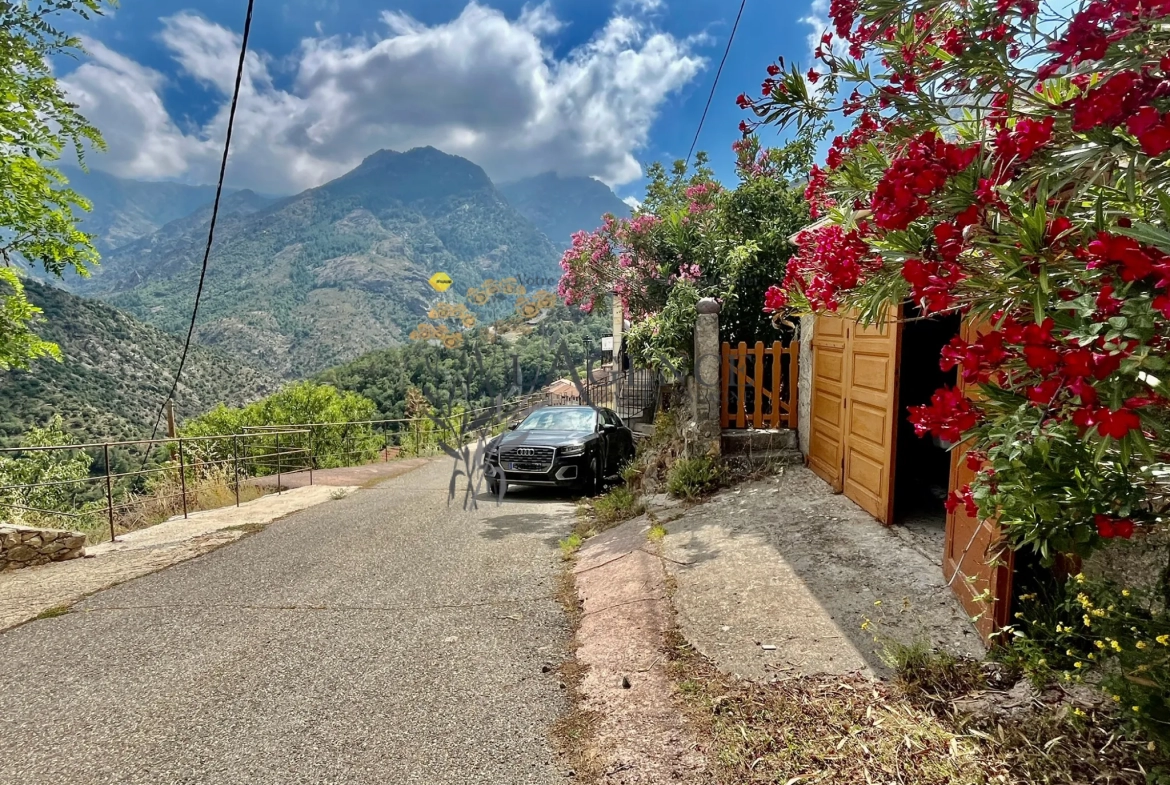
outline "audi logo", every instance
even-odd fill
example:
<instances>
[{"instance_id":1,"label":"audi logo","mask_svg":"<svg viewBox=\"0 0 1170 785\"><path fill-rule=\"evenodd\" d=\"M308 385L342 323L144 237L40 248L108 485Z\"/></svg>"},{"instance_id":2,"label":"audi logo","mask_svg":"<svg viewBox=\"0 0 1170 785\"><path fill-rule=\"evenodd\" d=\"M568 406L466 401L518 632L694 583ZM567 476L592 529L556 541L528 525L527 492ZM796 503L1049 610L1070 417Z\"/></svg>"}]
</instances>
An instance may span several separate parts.
<instances>
[{"instance_id":1,"label":"audi logo","mask_svg":"<svg viewBox=\"0 0 1170 785\"><path fill-rule=\"evenodd\" d=\"M519 448L517 451L518 454L522 456L534 456L537 452L531 448Z\"/></svg>"}]
</instances>

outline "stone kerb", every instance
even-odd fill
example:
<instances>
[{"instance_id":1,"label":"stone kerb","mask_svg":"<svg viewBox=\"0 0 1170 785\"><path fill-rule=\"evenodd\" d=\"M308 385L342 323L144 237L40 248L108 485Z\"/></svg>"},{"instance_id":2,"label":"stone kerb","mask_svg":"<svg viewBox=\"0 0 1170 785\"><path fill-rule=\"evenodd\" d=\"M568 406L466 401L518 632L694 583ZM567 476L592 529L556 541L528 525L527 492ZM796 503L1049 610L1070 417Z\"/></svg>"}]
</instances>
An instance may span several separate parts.
<instances>
[{"instance_id":1,"label":"stone kerb","mask_svg":"<svg viewBox=\"0 0 1170 785\"><path fill-rule=\"evenodd\" d=\"M0 523L0 571L18 569L74 559L84 556L86 540L85 535L75 532L27 527Z\"/></svg>"}]
</instances>

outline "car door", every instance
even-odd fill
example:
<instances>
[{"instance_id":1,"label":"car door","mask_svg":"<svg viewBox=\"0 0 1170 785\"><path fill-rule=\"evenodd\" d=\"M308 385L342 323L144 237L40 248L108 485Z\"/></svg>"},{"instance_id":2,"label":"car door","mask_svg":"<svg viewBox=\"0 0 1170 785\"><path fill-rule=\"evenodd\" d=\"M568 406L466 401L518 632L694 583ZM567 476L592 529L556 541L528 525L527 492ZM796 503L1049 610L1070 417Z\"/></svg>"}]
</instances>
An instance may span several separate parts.
<instances>
[{"instance_id":1,"label":"car door","mask_svg":"<svg viewBox=\"0 0 1170 785\"><path fill-rule=\"evenodd\" d=\"M628 434L620 418L612 410L604 409L601 412L604 424L611 426L609 430L603 431L603 435L606 440L606 450L607 458L606 473L612 475L619 471L624 460L628 453L628 446L626 442Z\"/></svg>"},{"instance_id":2,"label":"car door","mask_svg":"<svg viewBox=\"0 0 1170 785\"><path fill-rule=\"evenodd\" d=\"M616 413L610 412L617 429L614 433L614 439L617 444L616 453L616 464L615 471L620 471L626 462L633 459L635 451L633 432L621 419Z\"/></svg>"}]
</instances>

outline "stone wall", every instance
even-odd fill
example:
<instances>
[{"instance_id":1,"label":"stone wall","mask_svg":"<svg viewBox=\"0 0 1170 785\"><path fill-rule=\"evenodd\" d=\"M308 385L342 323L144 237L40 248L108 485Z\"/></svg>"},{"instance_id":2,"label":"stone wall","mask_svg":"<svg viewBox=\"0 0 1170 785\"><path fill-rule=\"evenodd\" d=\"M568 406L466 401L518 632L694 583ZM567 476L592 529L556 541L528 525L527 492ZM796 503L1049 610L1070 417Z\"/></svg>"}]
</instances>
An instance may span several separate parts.
<instances>
[{"instance_id":1,"label":"stone wall","mask_svg":"<svg viewBox=\"0 0 1170 785\"><path fill-rule=\"evenodd\" d=\"M43 565L52 562L65 561L83 556L86 539L85 535L75 532L32 528L6 524L0 524L0 571Z\"/></svg>"}]
</instances>

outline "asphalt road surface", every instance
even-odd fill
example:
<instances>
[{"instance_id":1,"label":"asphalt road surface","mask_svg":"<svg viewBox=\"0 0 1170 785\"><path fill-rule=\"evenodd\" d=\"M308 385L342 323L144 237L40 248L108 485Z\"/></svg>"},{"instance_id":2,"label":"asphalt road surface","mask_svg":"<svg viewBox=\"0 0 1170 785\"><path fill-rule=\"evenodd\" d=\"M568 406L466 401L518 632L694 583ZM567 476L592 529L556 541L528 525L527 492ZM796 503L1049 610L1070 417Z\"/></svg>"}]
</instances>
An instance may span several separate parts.
<instances>
[{"instance_id":1,"label":"asphalt road surface","mask_svg":"<svg viewBox=\"0 0 1170 785\"><path fill-rule=\"evenodd\" d=\"M294 515L249 538L195 560L96 594L67 614L0 633L0 784L47 785L214 783L326 783L538 785L571 781L555 754L548 732L567 702L555 672L542 673L542 665L564 659L570 631L555 596L560 565L557 541L572 528L571 502L546 491L514 489L502 507L482 496L478 513L446 502L451 463L443 459L375 487Z\"/></svg>"}]
</instances>

